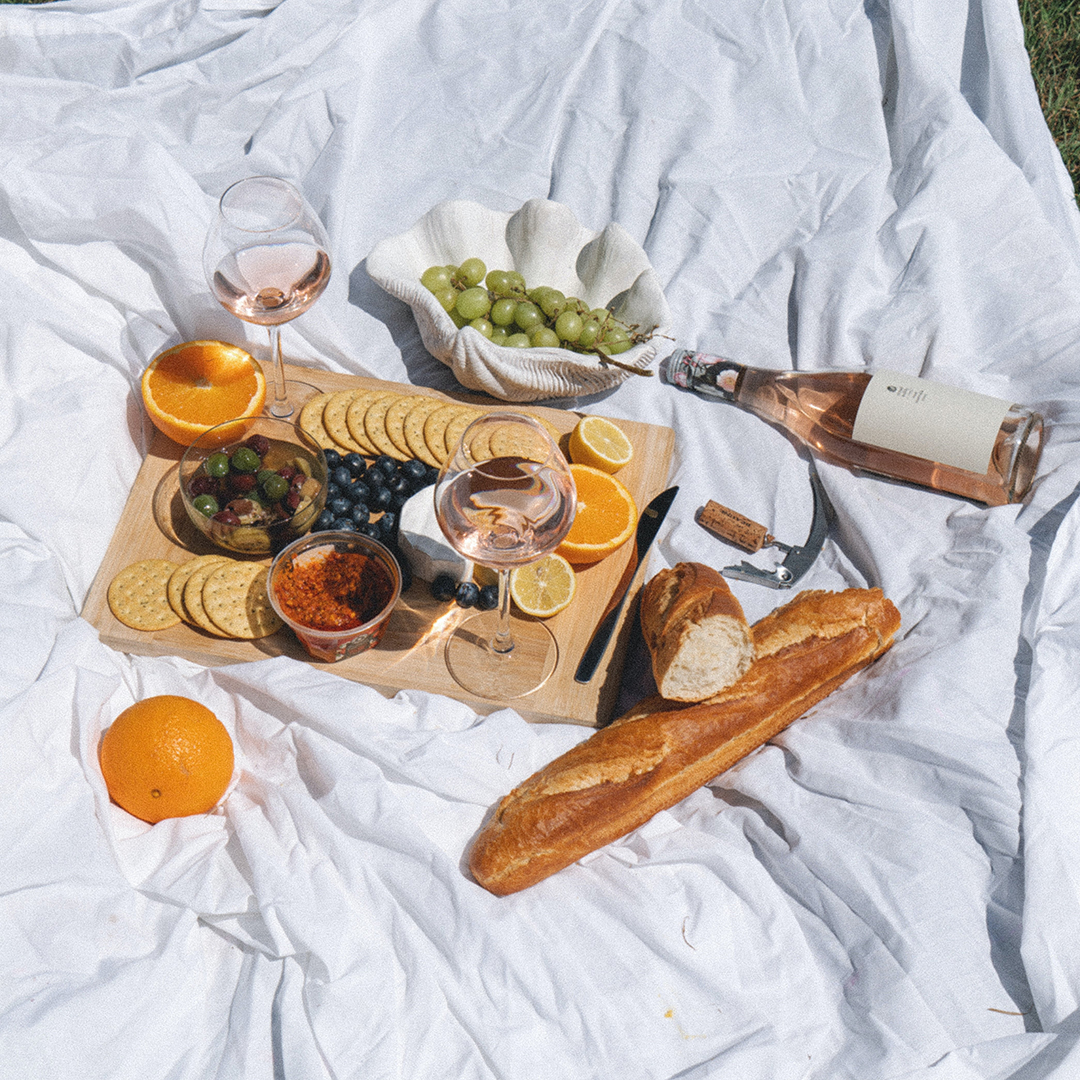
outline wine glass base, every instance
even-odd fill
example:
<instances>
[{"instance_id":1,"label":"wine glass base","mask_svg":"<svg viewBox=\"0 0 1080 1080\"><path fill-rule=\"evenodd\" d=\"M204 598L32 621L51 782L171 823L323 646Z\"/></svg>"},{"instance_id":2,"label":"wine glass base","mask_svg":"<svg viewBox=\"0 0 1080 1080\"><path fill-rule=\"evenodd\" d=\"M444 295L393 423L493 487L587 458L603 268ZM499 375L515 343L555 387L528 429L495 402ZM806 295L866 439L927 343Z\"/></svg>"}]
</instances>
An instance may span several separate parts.
<instances>
[{"instance_id":1,"label":"wine glass base","mask_svg":"<svg viewBox=\"0 0 1080 1080\"><path fill-rule=\"evenodd\" d=\"M303 406L308 400L320 392L316 386L301 381L289 379L285 383L286 399L280 403L276 398L276 384L273 379L267 378L267 393L264 409L264 414L272 417L296 421Z\"/></svg>"},{"instance_id":2,"label":"wine glass base","mask_svg":"<svg viewBox=\"0 0 1080 1080\"><path fill-rule=\"evenodd\" d=\"M558 661L558 646L550 630L541 622L512 619L511 626L514 648L508 653L497 653L491 644L498 626L498 611L478 613L461 623L447 640L444 651L446 666L457 684L474 695L491 700L509 700L527 695L542 687L554 671Z\"/></svg>"}]
</instances>

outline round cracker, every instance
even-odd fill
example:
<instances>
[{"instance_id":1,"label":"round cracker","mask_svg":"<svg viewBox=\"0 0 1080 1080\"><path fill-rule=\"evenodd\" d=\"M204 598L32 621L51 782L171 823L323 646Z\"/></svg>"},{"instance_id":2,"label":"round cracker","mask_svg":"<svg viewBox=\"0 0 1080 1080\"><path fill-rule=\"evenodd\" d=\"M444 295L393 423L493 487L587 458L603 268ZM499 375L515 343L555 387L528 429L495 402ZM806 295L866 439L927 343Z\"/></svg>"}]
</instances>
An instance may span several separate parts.
<instances>
[{"instance_id":1,"label":"round cracker","mask_svg":"<svg viewBox=\"0 0 1080 1080\"><path fill-rule=\"evenodd\" d=\"M367 410L373 403L385 397L396 397L392 392L383 390L361 390L352 397L345 415L345 422L351 437L367 456L377 456L379 452L376 446L367 435L364 422L364 417Z\"/></svg>"},{"instance_id":2,"label":"round cracker","mask_svg":"<svg viewBox=\"0 0 1080 1080\"><path fill-rule=\"evenodd\" d=\"M438 405L440 400L424 395L404 395L393 402L387 410L384 420L385 431L390 440L405 459L413 456L404 434L404 424L406 416L420 403L433 402Z\"/></svg>"},{"instance_id":3,"label":"round cracker","mask_svg":"<svg viewBox=\"0 0 1080 1080\"><path fill-rule=\"evenodd\" d=\"M448 456L445 439L446 428L451 419L462 411L463 405L451 403L435 409L424 421L424 442L430 454L436 459L435 464L439 467L447 460Z\"/></svg>"},{"instance_id":4,"label":"round cracker","mask_svg":"<svg viewBox=\"0 0 1080 1080\"><path fill-rule=\"evenodd\" d=\"M468 448L470 457L476 462L488 460L494 456L491 450L491 440L492 430L490 425L483 425L470 439Z\"/></svg>"},{"instance_id":5,"label":"round cracker","mask_svg":"<svg viewBox=\"0 0 1080 1080\"><path fill-rule=\"evenodd\" d=\"M364 415L363 422L365 431L371 443L377 448L378 452L399 460L404 460L405 456L389 437L386 428L386 414L393 403L398 400L397 396L387 396L378 399L370 404Z\"/></svg>"},{"instance_id":6,"label":"round cracker","mask_svg":"<svg viewBox=\"0 0 1080 1080\"><path fill-rule=\"evenodd\" d=\"M551 447L540 433L523 425L503 424L494 428L490 433L489 448L491 457L517 457L532 461L544 462L551 455Z\"/></svg>"},{"instance_id":7,"label":"round cracker","mask_svg":"<svg viewBox=\"0 0 1080 1080\"><path fill-rule=\"evenodd\" d=\"M358 388L335 391L324 404L322 417L324 428L339 449L348 452L371 453L370 449L366 449L358 443L351 433L346 421L347 412L352 402L357 396L366 392Z\"/></svg>"},{"instance_id":8,"label":"round cracker","mask_svg":"<svg viewBox=\"0 0 1080 1080\"><path fill-rule=\"evenodd\" d=\"M300 428L315 440L322 449L337 449L338 445L326 429L323 420L323 411L326 403L332 396L334 392L321 392L309 399L302 407L298 421Z\"/></svg>"},{"instance_id":9,"label":"round cracker","mask_svg":"<svg viewBox=\"0 0 1080 1080\"><path fill-rule=\"evenodd\" d=\"M144 559L128 565L119 571L112 580L107 591L107 601L114 616L127 627L144 631L164 630L182 621L169 604L167 592L168 580L178 564L165 559Z\"/></svg>"},{"instance_id":10,"label":"round cracker","mask_svg":"<svg viewBox=\"0 0 1080 1080\"><path fill-rule=\"evenodd\" d=\"M452 456L456 450L459 442L467 427L475 420L484 414L482 410L474 409L463 406L460 412L449 420L444 432L444 439L447 456Z\"/></svg>"},{"instance_id":11,"label":"round cracker","mask_svg":"<svg viewBox=\"0 0 1080 1080\"><path fill-rule=\"evenodd\" d=\"M167 585L167 601L180 620L188 621L183 598L184 587L191 576L200 566L225 560L227 557L220 554L212 553L195 557L176 567L170 576Z\"/></svg>"},{"instance_id":12,"label":"round cracker","mask_svg":"<svg viewBox=\"0 0 1080 1080\"><path fill-rule=\"evenodd\" d=\"M206 581L212 572L218 568L218 562L207 562L194 569L188 577L183 590L183 607L186 613L186 620L191 624L217 637L228 637L208 615L203 604L202 593ZM223 562L233 563L233 559L227 559Z\"/></svg>"},{"instance_id":13,"label":"round cracker","mask_svg":"<svg viewBox=\"0 0 1080 1080\"><path fill-rule=\"evenodd\" d=\"M269 567L256 563L232 562L214 568L202 588L202 602L207 615L229 637L250 640L267 636L279 630L284 624L271 605L267 589Z\"/></svg>"},{"instance_id":14,"label":"round cracker","mask_svg":"<svg viewBox=\"0 0 1080 1080\"><path fill-rule=\"evenodd\" d=\"M430 415L446 404L442 399L426 398L414 404L405 417L403 423L403 431L406 443L411 455L433 467L439 467L441 463L427 446L424 433L425 423Z\"/></svg>"}]
</instances>

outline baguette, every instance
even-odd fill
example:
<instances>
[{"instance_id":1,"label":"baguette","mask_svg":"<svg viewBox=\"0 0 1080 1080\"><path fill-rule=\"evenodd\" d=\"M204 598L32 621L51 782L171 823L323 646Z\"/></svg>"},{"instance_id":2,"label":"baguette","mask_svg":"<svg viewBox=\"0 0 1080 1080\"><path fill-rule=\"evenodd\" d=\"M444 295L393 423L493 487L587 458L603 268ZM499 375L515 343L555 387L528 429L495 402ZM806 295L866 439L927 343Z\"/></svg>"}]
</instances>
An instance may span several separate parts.
<instances>
[{"instance_id":1,"label":"baguette","mask_svg":"<svg viewBox=\"0 0 1080 1080\"><path fill-rule=\"evenodd\" d=\"M736 682L751 665L755 654L754 641L741 606L721 573L700 563L683 562L670 569L661 570L646 585L642 592L640 614L642 633L651 656L653 672L658 691L663 698L684 702L697 702L707 699Z\"/></svg>"},{"instance_id":2,"label":"baguette","mask_svg":"<svg viewBox=\"0 0 1080 1080\"><path fill-rule=\"evenodd\" d=\"M501 800L470 850L469 867L477 883L496 895L506 895L533 885L596 849L633 831L660 810L669 808L771 738L889 648L901 622L897 609L876 589L837 592L805 591L753 627L757 658L740 681L705 702L686 706L654 696L538 771Z\"/></svg>"}]
</instances>

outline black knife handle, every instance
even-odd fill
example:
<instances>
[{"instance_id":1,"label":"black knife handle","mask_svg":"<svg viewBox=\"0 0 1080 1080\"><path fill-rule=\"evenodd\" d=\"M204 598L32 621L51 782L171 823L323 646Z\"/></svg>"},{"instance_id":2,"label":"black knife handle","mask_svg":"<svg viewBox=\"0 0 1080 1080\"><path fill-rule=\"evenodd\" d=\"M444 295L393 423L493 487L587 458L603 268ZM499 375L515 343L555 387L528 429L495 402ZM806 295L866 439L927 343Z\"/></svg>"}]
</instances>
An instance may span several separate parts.
<instances>
[{"instance_id":1,"label":"black knife handle","mask_svg":"<svg viewBox=\"0 0 1080 1080\"><path fill-rule=\"evenodd\" d=\"M628 595L627 591L614 609L599 624L589 645L582 657L575 674L575 682L586 683L591 679L605 652Z\"/></svg>"}]
</instances>

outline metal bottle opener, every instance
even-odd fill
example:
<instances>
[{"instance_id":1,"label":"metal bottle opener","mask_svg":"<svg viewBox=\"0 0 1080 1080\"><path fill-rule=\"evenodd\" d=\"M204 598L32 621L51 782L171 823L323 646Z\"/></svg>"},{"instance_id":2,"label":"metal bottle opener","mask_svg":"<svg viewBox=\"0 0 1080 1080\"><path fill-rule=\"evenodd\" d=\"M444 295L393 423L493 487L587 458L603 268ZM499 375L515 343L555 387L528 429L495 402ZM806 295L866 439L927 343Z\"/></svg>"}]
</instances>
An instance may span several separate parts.
<instances>
[{"instance_id":1,"label":"metal bottle opener","mask_svg":"<svg viewBox=\"0 0 1080 1080\"><path fill-rule=\"evenodd\" d=\"M699 512L698 521L703 527L724 539L750 552L756 552L765 547L776 547L786 553L782 564L772 570L759 568L744 560L740 564L725 567L719 572L728 578L747 581L778 589L790 588L807 572L821 551L828 529L828 500L811 457L809 461L809 473L813 497L813 517L810 531L805 544L796 546L788 545L777 540L762 526L728 508L710 500Z\"/></svg>"}]
</instances>

